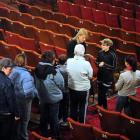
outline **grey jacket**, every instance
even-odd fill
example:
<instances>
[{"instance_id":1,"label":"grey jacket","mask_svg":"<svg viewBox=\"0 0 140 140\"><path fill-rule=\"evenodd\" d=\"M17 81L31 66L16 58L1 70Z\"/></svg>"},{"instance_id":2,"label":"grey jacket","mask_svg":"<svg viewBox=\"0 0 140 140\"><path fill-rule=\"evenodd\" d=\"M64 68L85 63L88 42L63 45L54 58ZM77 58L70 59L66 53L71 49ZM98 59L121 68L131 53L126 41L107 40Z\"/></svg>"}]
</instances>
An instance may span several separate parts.
<instances>
[{"instance_id":1,"label":"grey jacket","mask_svg":"<svg viewBox=\"0 0 140 140\"><path fill-rule=\"evenodd\" d=\"M127 71L126 71L120 74L119 78L116 84L115 85L116 90L118 91L118 95L121 96L125 96L134 95L136 94L135 90L137 86L140 86L140 71L138 70L135 71L137 72Z\"/></svg>"},{"instance_id":2,"label":"grey jacket","mask_svg":"<svg viewBox=\"0 0 140 140\"><path fill-rule=\"evenodd\" d=\"M58 102L63 98L62 91L64 88L64 81L63 77L58 69L54 69L56 68L51 64L49 63L39 62L39 63L35 70L35 78L36 88L38 89L38 93L40 101L40 103L54 103Z\"/></svg>"}]
</instances>

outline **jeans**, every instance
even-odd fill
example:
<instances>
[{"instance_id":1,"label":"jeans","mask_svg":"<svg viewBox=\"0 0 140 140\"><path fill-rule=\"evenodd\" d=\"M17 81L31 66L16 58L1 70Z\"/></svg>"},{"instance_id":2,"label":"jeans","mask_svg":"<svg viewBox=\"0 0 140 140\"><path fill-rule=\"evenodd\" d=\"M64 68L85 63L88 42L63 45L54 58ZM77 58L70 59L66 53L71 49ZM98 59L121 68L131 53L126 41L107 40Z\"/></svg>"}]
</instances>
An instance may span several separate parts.
<instances>
[{"instance_id":1,"label":"jeans","mask_svg":"<svg viewBox=\"0 0 140 140\"><path fill-rule=\"evenodd\" d=\"M47 104L41 104L40 107L40 131L43 136L48 137L49 137L48 129L48 125L50 125L50 136L54 138L60 137L59 136L59 122L58 118L59 108L59 102L52 104L45 103Z\"/></svg>"},{"instance_id":2,"label":"jeans","mask_svg":"<svg viewBox=\"0 0 140 140\"><path fill-rule=\"evenodd\" d=\"M30 120L31 108L32 100L27 100L24 102L24 106L23 104L21 108L22 109L24 110L21 110L22 117L20 119L17 124L17 138L14 140L28 140L29 139L28 136L28 129L27 131L29 120Z\"/></svg>"},{"instance_id":3,"label":"jeans","mask_svg":"<svg viewBox=\"0 0 140 140\"><path fill-rule=\"evenodd\" d=\"M126 96L118 96L116 105L116 109L114 109L118 112L121 112L123 109L124 107L124 113L125 113L130 116L131 116L131 111L129 106L128 97Z\"/></svg>"}]
</instances>

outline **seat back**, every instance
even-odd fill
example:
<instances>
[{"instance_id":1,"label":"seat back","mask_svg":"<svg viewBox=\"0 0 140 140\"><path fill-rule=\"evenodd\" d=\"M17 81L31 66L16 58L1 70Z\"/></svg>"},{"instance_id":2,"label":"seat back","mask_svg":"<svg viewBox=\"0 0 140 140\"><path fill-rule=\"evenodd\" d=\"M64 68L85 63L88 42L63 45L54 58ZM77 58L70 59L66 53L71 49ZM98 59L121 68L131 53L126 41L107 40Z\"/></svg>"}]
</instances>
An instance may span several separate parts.
<instances>
[{"instance_id":1,"label":"seat back","mask_svg":"<svg viewBox=\"0 0 140 140\"><path fill-rule=\"evenodd\" d=\"M136 118L140 119L140 99L137 97L133 96L129 96L129 101L130 107L132 114L133 117Z\"/></svg>"},{"instance_id":2,"label":"seat back","mask_svg":"<svg viewBox=\"0 0 140 140\"><path fill-rule=\"evenodd\" d=\"M131 18L120 16L121 26L121 28L125 29L123 30L131 31L135 31L136 30L135 27L135 19L133 18Z\"/></svg>"},{"instance_id":3,"label":"seat back","mask_svg":"<svg viewBox=\"0 0 140 140\"><path fill-rule=\"evenodd\" d=\"M77 4L73 4L73 3L69 5L70 7L70 15L72 16L76 16L80 18L82 18L81 14L81 10L79 5Z\"/></svg>"},{"instance_id":4,"label":"seat back","mask_svg":"<svg viewBox=\"0 0 140 140\"><path fill-rule=\"evenodd\" d=\"M106 132L94 127L93 129L93 133L94 133L96 139L94 140L130 140L128 138L119 134L112 134L108 132Z\"/></svg>"},{"instance_id":5,"label":"seat back","mask_svg":"<svg viewBox=\"0 0 140 140\"><path fill-rule=\"evenodd\" d=\"M70 118L68 118L68 122L69 122L72 134L73 140L94 140L95 138L92 131L93 131L92 128L92 126L90 125L84 124L77 122Z\"/></svg>"},{"instance_id":6,"label":"seat back","mask_svg":"<svg viewBox=\"0 0 140 140\"><path fill-rule=\"evenodd\" d=\"M58 1L57 4L58 2L58 7L60 12L66 14L66 15L70 15L70 11L69 4L67 1Z\"/></svg>"},{"instance_id":7,"label":"seat back","mask_svg":"<svg viewBox=\"0 0 140 140\"><path fill-rule=\"evenodd\" d=\"M52 139L41 136L41 135L34 131L32 131L30 135L31 139L34 140L52 140Z\"/></svg>"},{"instance_id":8,"label":"seat back","mask_svg":"<svg viewBox=\"0 0 140 140\"><path fill-rule=\"evenodd\" d=\"M120 115L123 117L121 117L122 121L122 124L121 124L123 127L123 134L125 135L132 140L139 140L140 138L140 133L139 135L140 131L140 119L135 119L124 114Z\"/></svg>"},{"instance_id":9,"label":"seat back","mask_svg":"<svg viewBox=\"0 0 140 140\"><path fill-rule=\"evenodd\" d=\"M121 132L121 116L119 112L111 111L105 109L99 106L97 106L98 111L99 115L100 122L102 130L112 133L116 134L120 134Z\"/></svg>"}]
</instances>

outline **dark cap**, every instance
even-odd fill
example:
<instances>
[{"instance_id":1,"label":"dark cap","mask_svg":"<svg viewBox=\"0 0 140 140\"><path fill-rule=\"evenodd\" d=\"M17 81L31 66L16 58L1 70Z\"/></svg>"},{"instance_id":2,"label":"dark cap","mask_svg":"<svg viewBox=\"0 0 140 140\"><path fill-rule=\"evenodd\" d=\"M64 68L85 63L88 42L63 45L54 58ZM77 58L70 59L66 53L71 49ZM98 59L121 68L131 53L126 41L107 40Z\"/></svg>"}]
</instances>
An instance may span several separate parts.
<instances>
[{"instance_id":1,"label":"dark cap","mask_svg":"<svg viewBox=\"0 0 140 140\"><path fill-rule=\"evenodd\" d=\"M0 68L5 67L14 67L15 65L13 61L11 60L13 59L7 58L4 58L0 59Z\"/></svg>"},{"instance_id":2,"label":"dark cap","mask_svg":"<svg viewBox=\"0 0 140 140\"><path fill-rule=\"evenodd\" d=\"M111 39L107 38L104 39L100 41L103 46L113 46L113 41Z\"/></svg>"}]
</instances>

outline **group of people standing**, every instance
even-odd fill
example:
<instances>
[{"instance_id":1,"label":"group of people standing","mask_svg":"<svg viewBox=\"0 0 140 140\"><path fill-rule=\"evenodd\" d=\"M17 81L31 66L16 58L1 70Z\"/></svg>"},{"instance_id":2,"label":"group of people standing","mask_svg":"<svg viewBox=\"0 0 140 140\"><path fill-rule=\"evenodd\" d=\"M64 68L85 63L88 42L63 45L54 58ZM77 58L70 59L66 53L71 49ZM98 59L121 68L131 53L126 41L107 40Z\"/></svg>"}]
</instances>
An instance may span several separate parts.
<instances>
[{"instance_id":1,"label":"group of people standing","mask_svg":"<svg viewBox=\"0 0 140 140\"><path fill-rule=\"evenodd\" d=\"M86 29L82 28L78 31L75 37L71 39L67 46L67 55L62 55L58 57L58 60L56 64L56 57L54 51L47 51L42 54L40 61L35 68L33 76L30 73L26 68L27 63L27 59L25 54L18 54L15 58L14 62L8 58L4 58L0 60L0 133L0 139L5 140L28 140L28 134L27 129L30 118L32 100L35 96L39 98L40 112L40 132L43 136L48 137L50 136L55 139L59 139L59 134L60 118L65 124L69 115L73 119L82 123L85 123L86 119L86 113L88 102L89 95L89 91L91 87L91 81L93 77L93 69L89 61L86 60L85 56L87 48L88 47L85 42L88 38L88 33ZM107 103L107 95L108 91L112 86L114 82L113 74L116 68L117 64L117 59L115 51L112 47L114 42L110 39L106 38L101 41L101 50L97 55L96 60L96 64L98 68L97 76L98 90L98 104L106 109L108 108ZM125 70L121 73L118 81L115 85L115 88L118 92L118 99L116 105L116 111L120 111L120 113L124 107L125 113L130 113L127 95L135 95L135 87L140 85L140 72L137 68L137 59L133 56L127 56L125 60ZM10 131L13 130L16 125L16 131Z\"/></svg>"}]
</instances>

